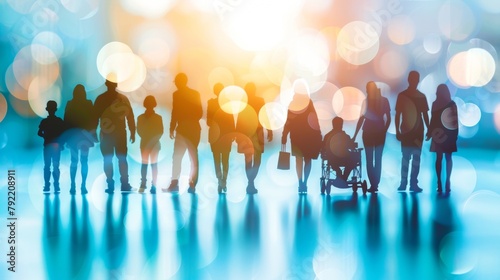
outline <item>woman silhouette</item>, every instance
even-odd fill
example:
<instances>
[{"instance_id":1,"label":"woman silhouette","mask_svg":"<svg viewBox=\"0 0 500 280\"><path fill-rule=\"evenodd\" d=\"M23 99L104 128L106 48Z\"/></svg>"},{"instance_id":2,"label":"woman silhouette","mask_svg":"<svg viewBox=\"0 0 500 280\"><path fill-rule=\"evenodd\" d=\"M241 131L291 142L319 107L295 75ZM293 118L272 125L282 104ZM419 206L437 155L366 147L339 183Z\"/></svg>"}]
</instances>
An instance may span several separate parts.
<instances>
[{"instance_id":1,"label":"woman silhouette","mask_svg":"<svg viewBox=\"0 0 500 280\"><path fill-rule=\"evenodd\" d=\"M298 190L299 193L307 193L307 182L311 169L311 160L317 158L322 146L322 136L316 111L312 102L307 94L296 92L289 108L287 118L283 131L282 138L282 144L286 145L288 133L290 134L292 153L296 160L296 172L299 183Z\"/></svg>"},{"instance_id":2,"label":"woman silhouette","mask_svg":"<svg viewBox=\"0 0 500 280\"><path fill-rule=\"evenodd\" d=\"M68 129L67 134L67 143L70 149L71 156L70 173L71 181L70 194L76 194L76 186L75 179L77 170L78 160L80 157L81 169L81 175L82 179L81 186L81 194L87 194L86 184L86 180L88 172L88 156L89 148L94 146L96 139L95 131L96 127L96 123L92 116L93 106L92 101L86 99L86 91L84 86L80 84L75 86L73 93L73 99L68 102L65 109L64 121Z\"/></svg>"},{"instance_id":3,"label":"woman silhouette","mask_svg":"<svg viewBox=\"0 0 500 280\"><path fill-rule=\"evenodd\" d=\"M368 82L366 87L367 93L367 98L364 102L362 108L362 113L358 121L353 139L355 139L361 127L363 127L363 133L362 137L366 156L366 167L370 183L370 187L368 191L373 193L378 191L378 187L380 182L382 165L382 157L387 131L391 121L390 108L387 98L382 97L380 90L374 81Z\"/></svg>"},{"instance_id":4,"label":"woman silhouette","mask_svg":"<svg viewBox=\"0 0 500 280\"><path fill-rule=\"evenodd\" d=\"M445 189L446 193L450 193L450 179L452 168L452 152L457 152L457 147L456 143L458 136L458 123L457 106L455 102L451 100L450 92L448 88L445 84L440 84L437 89L436 98L432 105L432 112L430 126L426 136L426 140L432 139L430 150L432 152L436 152L436 161L435 165L437 178L437 192L442 194L442 186L441 175L443 154L445 155L446 161L446 174Z\"/></svg>"}]
</instances>

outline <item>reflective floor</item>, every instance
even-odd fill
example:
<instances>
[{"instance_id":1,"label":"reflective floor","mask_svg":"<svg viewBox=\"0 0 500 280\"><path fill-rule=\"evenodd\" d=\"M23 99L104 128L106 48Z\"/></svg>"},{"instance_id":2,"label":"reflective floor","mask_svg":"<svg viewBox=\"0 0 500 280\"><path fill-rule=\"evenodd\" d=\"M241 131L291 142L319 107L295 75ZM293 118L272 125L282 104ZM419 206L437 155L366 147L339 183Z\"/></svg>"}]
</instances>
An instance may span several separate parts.
<instances>
[{"instance_id":1,"label":"reflective floor","mask_svg":"<svg viewBox=\"0 0 500 280\"><path fill-rule=\"evenodd\" d=\"M495 170L487 166L481 153L473 150L462 163L459 156L455 159L454 187L450 196L438 196L432 188L432 170L423 169L421 175L424 192L417 194L396 192L397 183L382 185L378 195L355 193L349 190L333 189L331 196L320 196L317 166L313 166L308 195L298 196L295 186L274 184L271 170L263 168L258 181L259 195L245 196L243 171L235 169L226 195L218 195L215 183L211 177L201 180L196 195L187 193L184 185L178 195L159 193L155 195L133 193L108 195L103 192L103 176L98 174L87 196L70 196L66 188L58 195L41 193L41 169L32 171L30 165L18 165L17 242L17 272L6 273L6 262L1 263L1 279L276 279L500 279L500 196L494 182ZM292 171L280 171L284 181L295 176ZM2 232L1 249L6 252L6 242ZM94 173L99 173L101 165L91 164ZM391 166L388 162L384 174L390 174ZM5 202L3 198L0 206L4 209ZM22 184L30 181L28 188ZM25 172L31 176L21 176Z\"/></svg>"}]
</instances>

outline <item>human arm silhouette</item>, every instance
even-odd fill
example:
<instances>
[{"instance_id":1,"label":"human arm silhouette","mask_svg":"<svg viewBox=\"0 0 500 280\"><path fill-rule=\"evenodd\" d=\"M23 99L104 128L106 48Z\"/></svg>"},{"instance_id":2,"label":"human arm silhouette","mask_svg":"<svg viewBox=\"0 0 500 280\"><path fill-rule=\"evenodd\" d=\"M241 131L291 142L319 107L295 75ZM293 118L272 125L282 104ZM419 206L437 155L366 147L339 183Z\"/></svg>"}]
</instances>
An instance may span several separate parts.
<instances>
[{"instance_id":1,"label":"human arm silhouette","mask_svg":"<svg viewBox=\"0 0 500 280\"><path fill-rule=\"evenodd\" d=\"M395 120L396 136L397 140L401 141L401 135L400 126L401 116L401 112L397 111L396 110Z\"/></svg>"},{"instance_id":2,"label":"human arm silhouette","mask_svg":"<svg viewBox=\"0 0 500 280\"><path fill-rule=\"evenodd\" d=\"M355 132L352 138L353 140L356 139L358 133L365 120L365 117L364 116L360 116L360 118L358 120L356 127Z\"/></svg>"},{"instance_id":3,"label":"human arm silhouette","mask_svg":"<svg viewBox=\"0 0 500 280\"><path fill-rule=\"evenodd\" d=\"M271 142L273 139L273 131L269 129L267 131L267 138L268 142Z\"/></svg>"},{"instance_id":4,"label":"human arm silhouette","mask_svg":"<svg viewBox=\"0 0 500 280\"><path fill-rule=\"evenodd\" d=\"M287 119L283 129L281 142L282 144L286 144L287 142L287 138L290 131L291 126L290 121L290 112L288 112Z\"/></svg>"}]
</instances>

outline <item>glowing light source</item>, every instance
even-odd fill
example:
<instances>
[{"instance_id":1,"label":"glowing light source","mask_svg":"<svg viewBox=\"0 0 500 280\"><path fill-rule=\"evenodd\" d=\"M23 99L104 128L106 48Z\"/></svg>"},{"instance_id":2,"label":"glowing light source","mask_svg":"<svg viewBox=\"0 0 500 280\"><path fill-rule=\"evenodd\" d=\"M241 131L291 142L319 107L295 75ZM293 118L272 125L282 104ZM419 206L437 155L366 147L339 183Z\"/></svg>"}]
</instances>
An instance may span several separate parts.
<instances>
[{"instance_id":1,"label":"glowing light source","mask_svg":"<svg viewBox=\"0 0 500 280\"><path fill-rule=\"evenodd\" d=\"M391 41L398 45L405 45L410 43L414 40L415 36L415 27L414 23L409 16L399 15L392 18L389 23L387 31L389 37Z\"/></svg>"},{"instance_id":2,"label":"glowing light source","mask_svg":"<svg viewBox=\"0 0 500 280\"><path fill-rule=\"evenodd\" d=\"M431 54L436 54L441 51L442 45L442 41L439 35L435 33L431 33L426 35L423 42L423 46L426 51Z\"/></svg>"},{"instance_id":3,"label":"glowing light source","mask_svg":"<svg viewBox=\"0 0 500 280\"><path fill-rule=\"evenodd\" d=\"M402 78L402 76L406 74L409 66L409 63L407 57L403 52L395 50L387 50L381 57L377 64L377 68L380 75L385 79L398 79Z\"/></svg>"},{"instance_id":4,"label":"glowing light source","mask_svg":"<svg viewBox=\"0 0 500 280\"><path fill-rule=\"evenodd\" d=\"M335 113L346 121L350 121L358 119L360 117L361 109L362 104L365 98L365 96L362 91L354 87L343 87L336 92L333 97L332 101L332 105Z\"/></svg>"},{"instance_id":5,"label":"glowing light source","mask_svg":"<svg viewBox=\"0 0 500 280\"><path fill-rule=\"evenodd\" d=\"M271 102L265 104L261 109L259 113L259 120L261 124L265 129L274 130L279 129L283 127L286 121L287 117L287 111L285 107L281 103L275 102Z\"/></svg>"},{"instance_id":6,"label":"glowing light source","mask_svg":"<svg viewBox=\"0 0 500 280\"><path fill-rule=\"evenodd\" d=\"M467 127L472 127L476 125L477 125L481 118L481 111L479 107L475 104L473 103L465 103L462 99L458 98L454 98L457 105L458 111L458 117L461 124Z\"/></svg>"},{"instance_id":7,"label":"glowing light source","mask_svg":"<svg viewBox=\"0 0 500 280\"><path fill-rule=\"evenodd\" d=\"M243 111L247 104L248 100L247 94L246 94L245 90L238 86L230 85L232 86L227 86L223 89L219 95L218 100L221 109L227 113L232 114L237 114Z\"/></svg>"},{"instance_id":8,"label":"glowing light source","mask_svg":"<svg viewBox=\"0 0 500 280\"><path fill-rule=\"evenodd\" d=\"M361 65L369 62L377 55L379 48L379 35L373 26L363 21L353 21L344 26L339 33L337 39L337 52L344 60L354 65Z\"/></svg>"},{"instance_id":9,"label":"glowing light source","mask_svg":"<svg viewBox=\"0 0 500 280\"><path fill-rule=\"evenodd\" d=\"M48 64L56 62L62 56L64 49L64 45L62 40L56 33L45 31L37 34L34 38L32 42L32 55L39 63L44 64ZM41 46L45 47L47 50L39 47Z\"/></svg>"},{"instance_id":10,"label":"glowing light source","mask_svg":"<svg viewBox=\"0 0 500 280\"><path fill-rule=\"evenodd\" d=\"M55 85L47 89L42 86L43 82L42 83L38 77L30 84L30 88L28 92L29 102L31 109L39 116L43 118L47 117L46 104L49 100L53 100L57 102L59 113L58 115L60 116L62 110L60 86Z\"/></svg>"},{"instance_id":11,"label":"glowing light source","mask_svg":"<svg viewBox=\"0 0 500 280\"><path fill-rule=\"evenodd\" d=\"M472 86L479 87L483 86L489 83L495 74L496 66L495 60L490 53L483 49L479 48L473 48L466 51L455 54L449 61L447 67L447 73L453 83L462 88L467 88Z\"/></svg>"},{"instance_id":12,"label":"glowing light source","mask_svg":"<svg viewBox=\"0 0 500 280\"><path fill-rule=\"evenodd\" d=\"M148 18L158 18L163 16L176 4L177 0L165 0L161 1L153 0L120 0L121 3L124 9L130 13Z\"/></svg>"},{"instance_id":13,"label":"glowing light source","mask_svg":"<svg viewBox=\"0 0 500 280\"><path fill-rule=\"evenodd\" d=\"M99 9L99 0L60 0L61 4L69 11L77 16L79 19L84 20L92 17L97 14L97 13Z\"/></svg>"},{"instance_id":14,"label":"glowing light source","mask_svg":"<svg viewBox=\"0 0 500 280\"><path fill-rule=\"evenodd\" d=\"M452 40L457 41L461 41L466 39L472 34L476 27L476 20L474 14L465 2L458 0L448 0L443 3L440 9L438 18L439 28L443 35Z\"/></svg>"},{"instance_id":15,"label":"glowing light source","mask_svg":"<svg viewBox=\"0 0 500 280\"><path fill-rule=\"evenodd\" d=\"M211 90L215 84L220 83L223 85L230 85L234 84L234 78L232 72L226 68L222 67L215 67L210 73L208 77L209 84Z\"/></svg>"}]
</instances>

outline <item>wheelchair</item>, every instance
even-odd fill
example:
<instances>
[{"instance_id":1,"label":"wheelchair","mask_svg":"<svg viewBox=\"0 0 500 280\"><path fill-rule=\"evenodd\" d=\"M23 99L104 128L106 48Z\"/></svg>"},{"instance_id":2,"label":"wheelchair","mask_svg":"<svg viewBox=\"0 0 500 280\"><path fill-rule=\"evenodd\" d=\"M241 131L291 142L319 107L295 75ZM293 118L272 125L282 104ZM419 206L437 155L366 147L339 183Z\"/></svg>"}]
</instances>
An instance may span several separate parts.
<instances>
[{"instance_id":1,"label":"wheelchair","mask_svg":"<svg viewBox=\"0 0 500 280\"><path fill-rule=\"evenodd\" d=\"M348 150L348 157L341 160L334 158L323 153L321 154L322 162L322 172L320 180L321 194L330 194L332 186L343 189L352 188L353 192L357 192L360 187L365 195L367 191L367 184L366 179L362 181L361 154L362 148L358 148L358 143L355 143L355 148ZM344 173L347 166L352 167L352 171L348 175L347 180L344 180L341 175L337 173L336 169Z\"/></svg>"}]
</instances>

